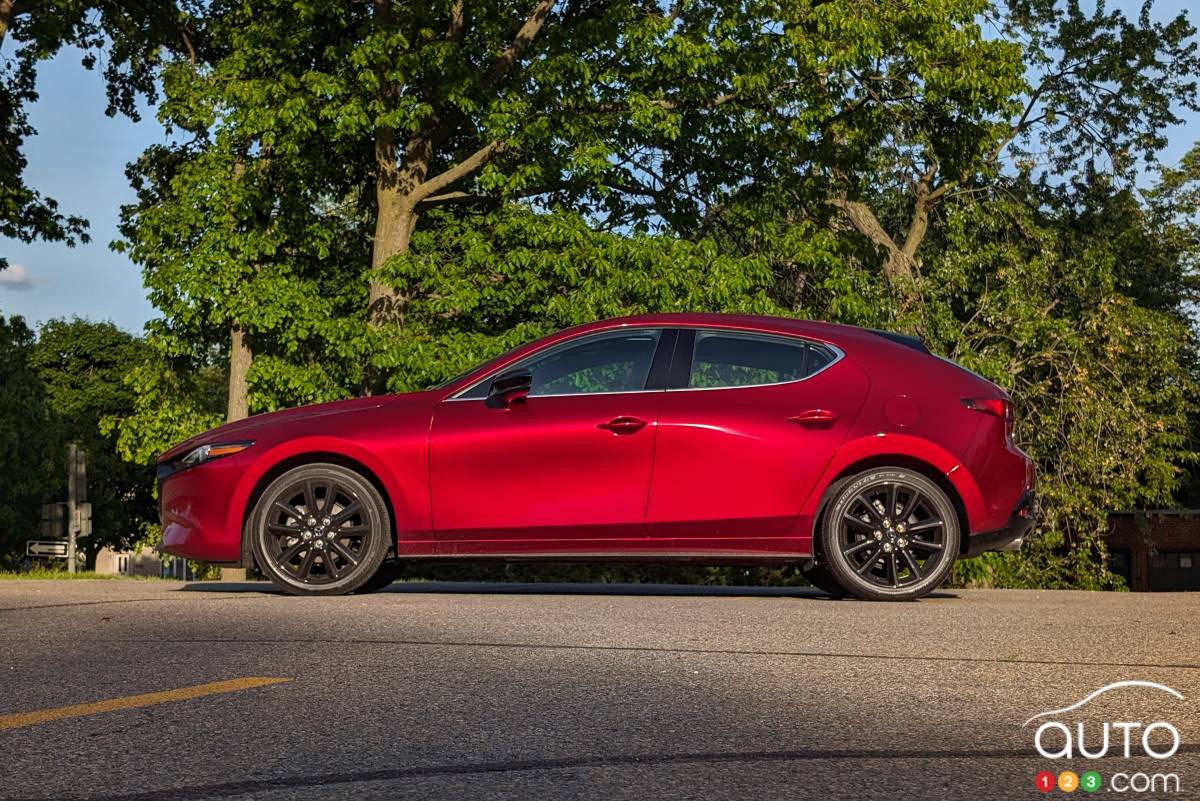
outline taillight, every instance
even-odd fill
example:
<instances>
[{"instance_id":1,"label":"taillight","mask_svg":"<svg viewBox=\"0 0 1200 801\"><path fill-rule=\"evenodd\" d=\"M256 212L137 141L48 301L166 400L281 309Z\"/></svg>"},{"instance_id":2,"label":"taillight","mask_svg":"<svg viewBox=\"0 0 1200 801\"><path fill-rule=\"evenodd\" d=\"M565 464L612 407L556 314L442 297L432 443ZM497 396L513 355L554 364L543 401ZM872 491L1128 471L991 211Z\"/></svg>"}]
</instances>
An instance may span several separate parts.
<instances>
[{"instance_id":1,"label":"taillight","mask_svg":"<svg viewBox=\"0 0 1200 801\"><path fill-rule=\"evenodd\" d=\"M961 402L966 408L992 415L999 418L1005 422L1005 435L1011 437L1014 419L1014 407L1012 401L1006 398L963 398Z\"/></svg>"}]
</instances>

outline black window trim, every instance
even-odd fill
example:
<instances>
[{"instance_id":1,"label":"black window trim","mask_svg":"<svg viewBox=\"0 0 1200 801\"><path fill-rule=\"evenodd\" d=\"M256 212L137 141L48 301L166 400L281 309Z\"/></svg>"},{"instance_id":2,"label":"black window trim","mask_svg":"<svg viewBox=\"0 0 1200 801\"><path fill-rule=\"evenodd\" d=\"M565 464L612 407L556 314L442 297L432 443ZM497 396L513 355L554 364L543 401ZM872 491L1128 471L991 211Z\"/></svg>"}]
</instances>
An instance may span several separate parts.
<instances>
[{"instance_id":1,"label":"black window trim","mask_svg":"<svg viewBox=\"0 0 1200 801\"><path fill-rule=\"evenodd\" d=\"M497 377L535 358L546 356L557 350L577 345L591 339L600 339L640 331L652 332L657 331L659 335L645 386L640 389L602 392L555 393L530 396L535 399L562 397L635 394L666 391L666 386L652 388L650 384L656 380L656 367L661 371L660 355L668 341L673 349L679 330L660 324L653 325L627 326L591 332L553 343L530 353L515 361L497 369L443 400L443 402L475 401L482 402L487 398L462 397L482 385L489 384ZM661 377L657 377L658 383L664 383Z\"/></svg>"},{"instance_id":2,"label":"black window trim","mask_svg":"<svg viewBox=\"0 0 1200 801\"><path fill-rule=\"evenodd\" d=\"M695 327L681 330L672 366L668 392L720 391L780 386L806 381L826 371L844 358L845 354L839 347L830 343L784 333L724 328ZM808 348L817 347L823 348L832 353L833 357L829 362L814 372L789 381L714 387L693 387L689 386L695 342L699 334L721 334L749 338L790 340L794 343L803 343L806 347L804 359L807 366Z\"/></svg>"}]
</instances>

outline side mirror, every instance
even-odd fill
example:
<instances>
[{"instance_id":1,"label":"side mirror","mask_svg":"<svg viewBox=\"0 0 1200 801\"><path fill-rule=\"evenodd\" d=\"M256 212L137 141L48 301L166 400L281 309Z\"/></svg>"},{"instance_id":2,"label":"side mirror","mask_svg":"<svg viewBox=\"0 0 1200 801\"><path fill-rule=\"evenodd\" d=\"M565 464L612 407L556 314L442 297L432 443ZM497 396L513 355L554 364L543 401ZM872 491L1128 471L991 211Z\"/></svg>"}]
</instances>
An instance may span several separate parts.
<instances>
[{"instance_id":1,"label":"side mirror","mask_svg":"<svg viewBox=\"0 0 1200 801\"><path fill-rule=\"evenodd\" d=\"M496 408L506 408L515 403L524 402L530 391L532 383L532 372L526 369L517 369L502 374L494 379L490 387L486 402L489 407Z\"/></svg>"}]
</instances>

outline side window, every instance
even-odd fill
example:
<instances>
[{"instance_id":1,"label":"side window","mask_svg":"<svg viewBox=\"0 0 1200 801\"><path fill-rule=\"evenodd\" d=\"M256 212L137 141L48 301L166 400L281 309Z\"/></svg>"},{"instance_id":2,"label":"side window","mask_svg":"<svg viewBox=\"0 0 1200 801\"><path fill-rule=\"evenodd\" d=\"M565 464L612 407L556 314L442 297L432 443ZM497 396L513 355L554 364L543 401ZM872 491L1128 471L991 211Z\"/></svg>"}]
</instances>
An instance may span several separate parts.
<instances>
[{"instance_id":1,"label":"side window","mask_svg":"<svg viewBox=\"0 0 1200 801\"><path fill-rule=\"evenodd\" d=\"M696 336L688 388L713 388L764 385L794 381L816 372L832 361L834 355L825 348L785 337L725 332L700 332Z\"/></svg>"},{"instance_id":2,"label":"side window","mask_svg":"<svg viewBox=\"0 0 1200 801\"><path fill-rule=\"evenodd\" d=\"M645 386L661 332L657 330L639 330L591 338L577 344L568 345L519 365L530 370L534 374L530 396L547 395L610 393L642 390Z\"/></svg>"},{"instance_id":3,"label":"side window","mask_svg":"<svg viewBox=\"0 0 1200 801\"><path fill-rule=\"evenodd\" d=\"M561 344L510 366L506 370L523 368L532 371L531 396L611 393L643 390L646 384L661 333L658 329L638 329L614 333L591 336ZM462 398L485 398L494 375L457 397Z\"/></svg>"}]
</instances>

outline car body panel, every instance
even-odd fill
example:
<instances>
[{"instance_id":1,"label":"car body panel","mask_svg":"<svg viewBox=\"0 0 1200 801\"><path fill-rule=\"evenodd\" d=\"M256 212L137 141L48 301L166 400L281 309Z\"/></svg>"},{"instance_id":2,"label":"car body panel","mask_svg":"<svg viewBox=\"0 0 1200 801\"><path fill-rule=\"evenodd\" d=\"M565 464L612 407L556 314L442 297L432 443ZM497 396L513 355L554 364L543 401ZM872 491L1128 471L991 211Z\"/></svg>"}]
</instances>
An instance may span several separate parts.
<instances>
[{"instance_id":1,"label":"car body panel","mask_svg":"<svg viewBox=\"0 0 1200 801\"><path fill-rule=\"evenodd\" d=\"M649 536L686 539L765 537L794 537L794 523L804 500L803 488L814 485L852 427L870 385L866 375L854 363L841 359L813 377L793 382L750 387L668 390L663 402L647 520ZM804 422L792 419L819 408L833 419Z\"/></svg>"},{"instance_id":2,"label":"car body panel","mask_svg":"<svg viewBox=\"0 0 1200 801\"><path fill-rule=\"evenodd\" d=\"M430 447L431 499L436 540L504 540L516 551L538 546L528 540L629 538L645 536L644 520L655 448L658 412L663 391L535 397L505 408L491 408L482 400L450 399L440 404L435 412ZM620 417L638 418L646 423L639 431L619 434L597 427Z\"/></svg>"}]
</instances>

